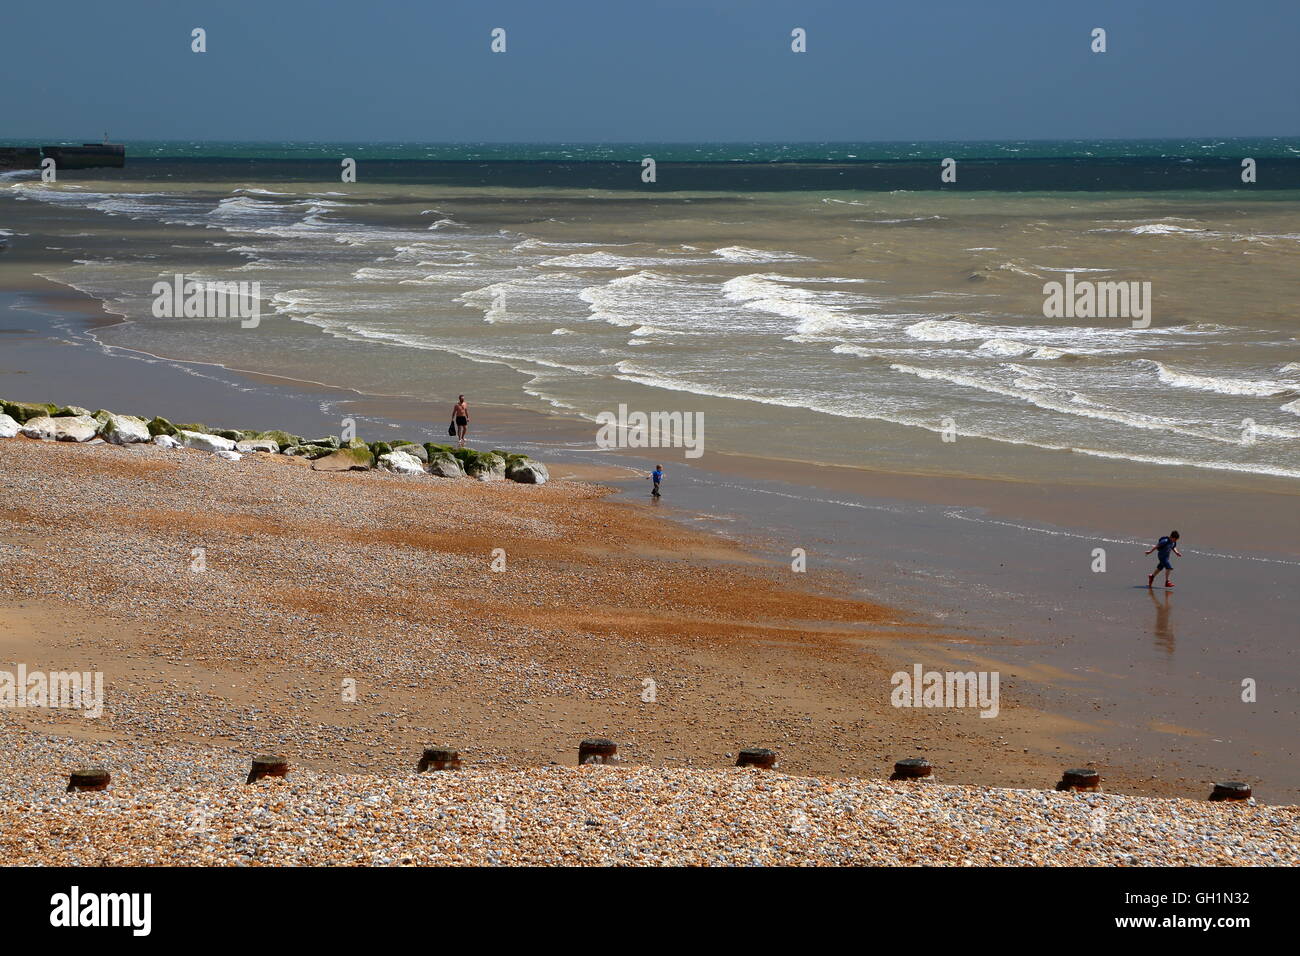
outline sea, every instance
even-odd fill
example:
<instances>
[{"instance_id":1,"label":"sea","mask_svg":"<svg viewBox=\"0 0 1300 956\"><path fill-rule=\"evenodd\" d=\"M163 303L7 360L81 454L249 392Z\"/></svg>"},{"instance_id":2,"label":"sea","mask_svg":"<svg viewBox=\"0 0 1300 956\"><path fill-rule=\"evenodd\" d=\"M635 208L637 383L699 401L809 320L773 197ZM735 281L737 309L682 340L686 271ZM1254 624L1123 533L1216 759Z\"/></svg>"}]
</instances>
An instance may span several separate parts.
<instances>
[{"instance_id":1,"label":"sea","mask_svg":"<svg viewBox=\"0 0 1300 956\"><path fill-rule=\"evenodd\" d=\"M619 408L703 414L706 450L907 473L1107 482L1163 478L1181 484L1264 480L1287 489L1300 477L1300 138L1128 142L601 144L128 143L125 169L65 170L50 184L31 171L0 177L0 231L42 236L42 277L97 297L120 322L95 332L104 347L341 387L366 396L472 401L590 421ZM180 275L201 281L258 282L261 321L250 329L237 319L154 317L155 283ZM1047 313L1048 289L1063 284L1122 283L1144 302L1145 317ZM322 405L323 427L345 413ZM344 181L344 160L355 161L355 182Z\"/></svg>"}]
</instances>

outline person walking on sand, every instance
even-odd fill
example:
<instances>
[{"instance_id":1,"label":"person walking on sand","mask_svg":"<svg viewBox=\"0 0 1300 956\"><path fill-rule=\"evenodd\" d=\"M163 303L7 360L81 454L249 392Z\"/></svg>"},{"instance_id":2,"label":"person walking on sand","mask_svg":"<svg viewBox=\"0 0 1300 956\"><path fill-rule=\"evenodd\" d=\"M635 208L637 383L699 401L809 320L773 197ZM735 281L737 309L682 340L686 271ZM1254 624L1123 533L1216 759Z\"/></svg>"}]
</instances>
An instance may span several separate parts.
<instances>
[{"instance_id":1,"label":"person walking on sand","mask_svg":"<svg viewBox=\"0 0 1300 956\"><path fill-rule=\"evenodd\" d=\"M1156 568L1148 577L1148 588L1152 588L1154 580L1161 570L1165 571L1166 578L1164 587L1169 588L1175 587L1170 579L1172 568L1169 558L1170 552L1182 558L1182 553L1177 550L1177 545L1180 536L1178 531L1174 530L1167 536L1161 537L1155 545L1144 554L1149 555L1154 551L1158 551L1158 562Z\"/></svg>"},{"instance_id":2,"label":"person walking on sand","mask_svg":"<svg viewBox=\"0 0 1300 956\"><path fill-rule=\"evenodd\" d=\"M460 395L453 409L453 419L460 448L464 447L468 429L469 420L467 403L464 395Z\"/></svg>"},{"instance_id":3,"label":"person walking on sand","mask_svg":"<svg viewBox=\"0 0 1300 956\"><path fill-rule=\"evenodd\" d=\"M661 463L657 466L647 478L652 481L652 497L657 498L661 498L660 485L664 475Z\"/></svg>"}]
</instances>

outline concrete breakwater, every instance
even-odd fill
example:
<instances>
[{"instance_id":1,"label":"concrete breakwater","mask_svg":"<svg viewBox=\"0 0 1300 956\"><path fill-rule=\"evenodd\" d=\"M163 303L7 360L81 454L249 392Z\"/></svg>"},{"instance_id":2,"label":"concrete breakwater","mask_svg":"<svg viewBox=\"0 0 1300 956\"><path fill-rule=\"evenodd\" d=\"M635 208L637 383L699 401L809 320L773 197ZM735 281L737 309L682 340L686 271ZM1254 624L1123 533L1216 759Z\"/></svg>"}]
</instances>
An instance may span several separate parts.
<instances>
[{"instance_id":1,"label":"concrete breakwater","mask_svg":"<svg viewBox=\"0 0 1300 956\"><path fill-rule=\"evenodd\" d=\"M125 164L125 147L120 144L101 143L76 146L49 145L38 147L0 147L0 169L10 170L39 168L43 158L53 159L58 169L70 169L104 167L122 168Z\"/></svg>"}]
</instances>

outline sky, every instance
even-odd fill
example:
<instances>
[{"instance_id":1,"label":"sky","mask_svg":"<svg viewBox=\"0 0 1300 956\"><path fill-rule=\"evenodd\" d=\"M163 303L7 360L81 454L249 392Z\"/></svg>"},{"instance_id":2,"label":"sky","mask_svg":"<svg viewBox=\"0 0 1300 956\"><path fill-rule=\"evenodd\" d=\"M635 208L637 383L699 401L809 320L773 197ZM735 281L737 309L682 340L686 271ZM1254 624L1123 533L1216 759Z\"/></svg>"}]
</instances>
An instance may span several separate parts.
<instances>
[{"instance_id":1,"label":"sky","mask_svg":"<svg viewBox=\"0 0 1300 956\"><path fill-rule=\"evenodd\" d=\"M96 142L107 130L115 141L152 140L384 142L729 142L1157 138L1300 135L1300 2L1289 0L566 0L63 0L53 5L9 0L0 16L0 137ZM791 30L806 30L807 53L791 52ZM192 29L206 30L207 53L191 52ZM1091 52L1093 28L1106 29L1107 52ZM506 30L506 52L490 51L492 29Z\"/></svg>"}]
</instances>

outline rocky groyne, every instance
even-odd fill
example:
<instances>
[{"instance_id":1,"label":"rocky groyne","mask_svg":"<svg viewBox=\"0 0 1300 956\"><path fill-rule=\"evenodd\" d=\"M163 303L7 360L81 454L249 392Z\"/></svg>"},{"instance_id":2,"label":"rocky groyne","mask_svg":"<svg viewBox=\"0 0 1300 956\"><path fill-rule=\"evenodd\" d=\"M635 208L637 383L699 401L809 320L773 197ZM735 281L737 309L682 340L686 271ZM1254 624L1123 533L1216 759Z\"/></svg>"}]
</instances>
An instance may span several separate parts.
<instances>
[{"instance_id":1,"label":"rocky groyne","mask_svg":"<svg viewBox=\"0 0 1300 956\"><path fill-rule=\"evenodd\" d=\"M197 449L231 461L239 461L245 454L278 454L308 458L314 471L380 470L402 475L424 475L440 478L468 478L484 481L508 480L526 484L544 484L550 477L545 465L525 455L498 450L482 451L428 442L422 443L402 439L368 442L334 435L310 439L281 430L213 428L200 423L175 424L159 415L150 419L101 409L93 412L83 407L0 400L0 439L21 436L36 440L119 444L150 443L161 447Z\"/></svg>"}]
</instances>

